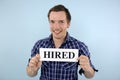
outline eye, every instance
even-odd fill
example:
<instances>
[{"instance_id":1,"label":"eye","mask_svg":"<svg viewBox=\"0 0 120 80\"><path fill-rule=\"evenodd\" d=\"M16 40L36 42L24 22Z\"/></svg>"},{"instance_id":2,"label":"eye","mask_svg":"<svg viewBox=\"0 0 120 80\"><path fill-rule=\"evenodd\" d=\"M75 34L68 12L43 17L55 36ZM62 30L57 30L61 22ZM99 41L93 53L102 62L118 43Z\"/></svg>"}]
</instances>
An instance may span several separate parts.
<instances>
[{"instance_id":1,"label":"eye","mask_svg":"<svg viewBox=\"0 0 120 80\"><path fill-rule=\"evenodd\" d=\"M50 20L50 24L51 22L52 24L56 22L54 20Z\"/></svg>"},{"instance_id":2,"label":"eye","mask_svg":"<svg viewBox=\"0 0 120 80\"><path fill-rule=\"evenodd\" d=\"M59 23L61 23L61 24L65 22L62 20L60 20Z\"/></svg>"}]
</instances>

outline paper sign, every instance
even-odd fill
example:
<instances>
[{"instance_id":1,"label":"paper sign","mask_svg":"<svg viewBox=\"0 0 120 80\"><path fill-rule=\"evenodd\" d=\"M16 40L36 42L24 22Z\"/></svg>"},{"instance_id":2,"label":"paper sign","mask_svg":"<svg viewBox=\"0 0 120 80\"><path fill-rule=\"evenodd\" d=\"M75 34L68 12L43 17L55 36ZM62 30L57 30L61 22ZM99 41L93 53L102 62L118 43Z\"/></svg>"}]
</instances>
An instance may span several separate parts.
<instances>
[{"instance_id":1,"label":"paper sign","mask_svg":"<svg viewBox=\"0 0 120 80\"><path fill-rule=\"evenodd\" d=\"M68 49L54 48L41 48L39 49L40 55L40 60L43 61L55 61L68 62L77 62L78 54L78 49Z\"/></svg>"}]
</instances>

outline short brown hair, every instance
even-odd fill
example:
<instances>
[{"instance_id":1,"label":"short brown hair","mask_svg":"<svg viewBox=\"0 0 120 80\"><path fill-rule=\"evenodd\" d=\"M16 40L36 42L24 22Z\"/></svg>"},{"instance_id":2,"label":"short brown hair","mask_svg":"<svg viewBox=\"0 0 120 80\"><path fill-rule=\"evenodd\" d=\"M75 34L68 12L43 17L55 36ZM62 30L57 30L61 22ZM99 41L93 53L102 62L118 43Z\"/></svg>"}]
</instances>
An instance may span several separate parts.
<instances>
[{"instance_id":1,"label":"short brown hair","mask_svg":"<svg viewBox=\"0 0 120 80\"><path fill-rule=\"evenodd\" d=\"M64 11L66 13L67 21L70 22L71 20L71 15L68 9L64 6L60 4L61 5L57 5L51 8L48 13L48 18L49 20L50 13L53 11L57 12L60 11Z\"/></svg>"}]
</instances>

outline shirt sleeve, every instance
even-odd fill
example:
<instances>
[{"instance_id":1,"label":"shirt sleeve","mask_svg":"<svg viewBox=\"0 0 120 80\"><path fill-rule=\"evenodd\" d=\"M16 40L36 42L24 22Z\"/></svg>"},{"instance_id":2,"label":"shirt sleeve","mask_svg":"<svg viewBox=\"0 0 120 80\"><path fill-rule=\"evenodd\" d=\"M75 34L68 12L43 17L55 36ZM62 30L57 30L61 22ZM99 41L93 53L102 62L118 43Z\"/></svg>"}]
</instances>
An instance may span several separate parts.
<instances>
[{"instance_id":1,"label":"shirt sleeve","mask_svg":"<svg viewBox=\"0 0 120 80\"><path fill-rule=\"evenodd\" d=\"M31 51L31 57L32 57L39 53L39 49L40 41L36 42Z\"/></svg>"},{"instance_id":2,"label":"shirt sleeve","mask_svg":"<svg viewBox=\"0 0 120 80\"><path fill-rule=\"evenodd\" d=\"M81 43L79 51L79 56L82 55L84 55L88 57L89 58L90 64L94 71L98 72L98 71L94 66L91 61L90 57L90 53L87 46L83 43ZM79 72L80 74L84 73L84 72L81 68Z\"/></svg>"}]
</instances>

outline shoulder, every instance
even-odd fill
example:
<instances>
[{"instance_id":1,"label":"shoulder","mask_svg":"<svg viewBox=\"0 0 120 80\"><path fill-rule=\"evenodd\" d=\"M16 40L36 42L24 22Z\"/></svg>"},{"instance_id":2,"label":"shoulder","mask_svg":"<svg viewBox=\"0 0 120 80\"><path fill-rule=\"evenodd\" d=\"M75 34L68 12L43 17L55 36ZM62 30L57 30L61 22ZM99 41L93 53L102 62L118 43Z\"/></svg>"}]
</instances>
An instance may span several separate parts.
<instances>
[{"instance_id":1,"label":"shoulder","mask_svg":"<svg viewBox=\"0 0 120 80\"><path fill-rule=\"evenodd\" d=\"M41 39L36 42L33 47L31 51L31 56L33 56L37 53L39 53L39 48L45 46L46 45L46 41L47 43L49 39L47 36L47 38Z\"/></svg>"},{"instance_id":2,"label":"shoulder","mask_svg":"<svg viewBox=\"0 0 120 80\"><path fill-rule=\"evenodd\" d=\"M74 46L78 49L79 49L80 54L83 54L88 56L90 54L88 48L88 46L83 42L73 37L70 37L70 40L73 45L74 43Z\"/></svg>"},{"instance_id":3,"label":"shoulder","mask_svg":"<svg viewBox=\"0 0 120 80\"><path fill-rule=\"evenodd\" d=\"M87 47L85 43L71 36L70 37L70 41L75 43L76 44L80 47L85 47L83 46Z\"/></svg>"},{"instance_id":4,"label":"shoulder","mask_svg":"<svg viewBox=\"0 0 120 80\"><path fill-rule=\"evenodd\" d=\"M48 37L41 39L36 42L35 45L39 45L44 44L49 41L49 37Z\"/></svg>"}]
</instances>

